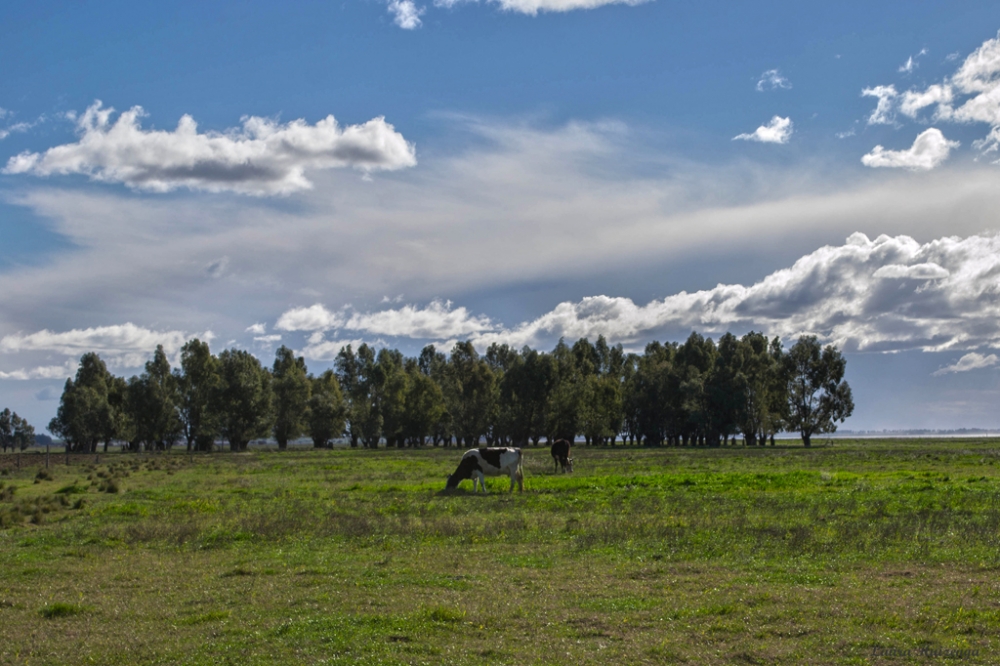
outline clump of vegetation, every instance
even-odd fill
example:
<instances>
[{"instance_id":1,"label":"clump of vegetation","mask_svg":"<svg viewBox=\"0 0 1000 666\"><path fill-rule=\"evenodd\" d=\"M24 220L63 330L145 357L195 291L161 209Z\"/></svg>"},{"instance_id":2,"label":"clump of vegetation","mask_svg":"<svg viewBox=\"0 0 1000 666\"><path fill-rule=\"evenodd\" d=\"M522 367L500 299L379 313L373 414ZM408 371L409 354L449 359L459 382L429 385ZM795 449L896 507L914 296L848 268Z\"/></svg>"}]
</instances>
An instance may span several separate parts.
<instances>
[{"instance_id":1,"label":"clump of vegetation","mask_svg":"<svg viewBox=\"0 0 1000 666\"><path fill-rule=\"evenodd\" d=\"M76 604L58 602L49 604L40 609L39 614L46 619L52 619L76 616L83 613L87 610L84 606Z\"/></svg>"},{"instance_id":2,"label":"clump of vegetation","mask_svg":"<svg viewBox=\"0 0 1000 666\"><path fill-rule=\"evenodd\" d=\"M54 479L52 473L46 468L40 468L35 476L35 483L38 483L42 481L50 481Z\"/></svg>"}]
</instances>

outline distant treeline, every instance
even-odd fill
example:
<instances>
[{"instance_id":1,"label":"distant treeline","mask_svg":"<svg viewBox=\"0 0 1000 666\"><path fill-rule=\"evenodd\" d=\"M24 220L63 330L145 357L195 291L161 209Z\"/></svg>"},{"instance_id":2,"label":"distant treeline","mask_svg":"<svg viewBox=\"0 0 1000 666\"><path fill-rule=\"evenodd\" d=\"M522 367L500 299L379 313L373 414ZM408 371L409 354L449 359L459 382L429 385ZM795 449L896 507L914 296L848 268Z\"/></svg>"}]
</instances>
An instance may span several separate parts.
<instances>
[{"instance_id":1,"label":"distant treeline","mask_svg":"<svg viewBox=\"0 0 1000 666\"><path fill-rule=\"evenodd\" d=\"M781 431L799 432L807 447L814 434L831 432L854 410L850 388L844 380L845 360L835 346L822 347L813 336L802 337L786 352L779 339L752 332L740 338L728 333L715 342L694 332L684 343L649 343L642 354L629 353L599 337L595 344L583 338L571 346L560 341L550 353L493 343L481 356L469 341L456 343L448 356L430 344L415 359L392 349L344 346L331 369L316 376L309 373L304 360L282 345L270 370L249 352L233 348L213 356L206 341L191 340L181 349L181 367L173 370L161 346L140 375L126 379L112 375L96 353L83 354L76 377L67 381L50 432L63 438L72 451L94 452L100 443L122 442L132 449L165 449L184 439L189 450L210 451L220 437L235 451L245 450L251 440L273 436L282 450L292 440L306 435L320 448L345 435L353 447L444 445L524 444L583 437L588 444L727 445L740 434L745 445L762 445Z\"/></svg>"},{"instance_id":2,"label":"distant treeline","mask_svg":"<svg viewBox=\"0 0 1000 666\"><path fill-rule=\"evenodd\" d=\"M5 408L0 414L0 445L5 453L9 446L12 451L20 451L35 443L36 437L33 427L24 419L18 416L17 412L12 412L9 408Z\"/></svg>"}]
</instances>

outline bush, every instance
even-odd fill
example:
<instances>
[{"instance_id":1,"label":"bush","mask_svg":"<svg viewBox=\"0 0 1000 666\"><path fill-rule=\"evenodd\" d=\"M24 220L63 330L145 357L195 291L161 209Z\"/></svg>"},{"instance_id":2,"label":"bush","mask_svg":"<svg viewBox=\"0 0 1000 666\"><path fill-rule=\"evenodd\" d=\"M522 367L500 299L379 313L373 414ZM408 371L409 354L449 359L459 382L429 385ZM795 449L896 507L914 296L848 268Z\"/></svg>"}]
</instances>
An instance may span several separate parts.
<instances>
[{"instance_id":1,"label":"bush","mask_svg":"<svg viewBox=\"0 0 1000 666\"><path fill-rule=\"evenodd\" d=\"M47 619L51 619L74 616L84 612L86 609L82 606L75 604L57 602L52 604L47 605L39 611L42 616Z\"/></svg>"}]
</instances>

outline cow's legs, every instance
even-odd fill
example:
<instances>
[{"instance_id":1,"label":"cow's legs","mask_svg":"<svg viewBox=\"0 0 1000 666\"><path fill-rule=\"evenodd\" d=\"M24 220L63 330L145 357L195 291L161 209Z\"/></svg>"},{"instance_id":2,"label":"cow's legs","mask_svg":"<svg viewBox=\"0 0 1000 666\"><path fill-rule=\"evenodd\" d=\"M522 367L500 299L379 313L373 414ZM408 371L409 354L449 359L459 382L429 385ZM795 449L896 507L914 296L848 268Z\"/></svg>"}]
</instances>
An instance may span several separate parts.
<instances>
[{"instance_id":1,"label":"cow's legs","mask_svg":"<svg viewBox=\"0 0 1000 666\"><path fill-rule=\"evenodd\" d=\"M487 492L485 485L485 477L482 471L477 470L474 474L473 478L474 488L474 492L476 492L476 481L478 481L483 493L486 494Z\"/></svg>"},{"instance_id":2,"label":"cow's legs","mask_svg":"<svg viewBox=\"0 0 1000 666\"><path fill-rule=\"evenodd\" d=\"M509 492L513 492L514 487L516 483L520 492L523 492L523 473L520 467L519 467L509 470L510 478L511 482Z\"/></svg>"}]
</instances>

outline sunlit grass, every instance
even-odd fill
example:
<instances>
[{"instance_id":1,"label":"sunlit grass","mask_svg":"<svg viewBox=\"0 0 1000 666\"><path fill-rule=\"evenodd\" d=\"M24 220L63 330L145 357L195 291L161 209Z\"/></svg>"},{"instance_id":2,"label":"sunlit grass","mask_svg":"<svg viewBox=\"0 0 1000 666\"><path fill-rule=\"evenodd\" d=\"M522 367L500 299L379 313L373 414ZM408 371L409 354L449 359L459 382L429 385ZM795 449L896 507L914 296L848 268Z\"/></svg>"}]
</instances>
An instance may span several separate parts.
<instances>
[{"instance_id":1,"label":"sunlit grass","mask_svg":"<svg viewBox=\"0 0 1000 666\"><path fill-rule=\"evenodd\" d=\"M16 470L10 458L0 458L0 567L0 663L251 663L867 663L874 647L968 649L972 663L989 663L1000 625L1000 475L996 441L837 441L834 446L714 449L575 449L576 473L553 474L547 449L525 451L526 492L508 494L506 478L488 480L489 494L473 494L467 481L454 493L442 492L461 451L261 451L244 454L111 454L51 465L39 479L40 457ZM85 623L87 630L32 633L49 608L52 623Z\"/></svg>"}]
</instances>

